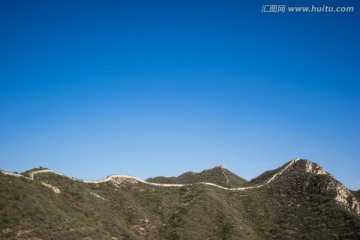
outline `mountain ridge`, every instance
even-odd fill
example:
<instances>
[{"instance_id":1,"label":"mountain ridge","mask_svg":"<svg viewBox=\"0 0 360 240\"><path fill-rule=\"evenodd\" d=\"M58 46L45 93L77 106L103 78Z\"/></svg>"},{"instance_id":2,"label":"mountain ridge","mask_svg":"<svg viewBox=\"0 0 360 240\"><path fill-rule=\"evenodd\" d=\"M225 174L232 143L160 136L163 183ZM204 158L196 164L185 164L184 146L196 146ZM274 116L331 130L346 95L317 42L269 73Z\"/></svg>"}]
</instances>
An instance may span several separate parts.
<instances>
[{"instance_id":1,"label":"mountain ridge","mask_svg":"<svg viewBox=\"0 0 360 240\"><path fill-rule=\"evenodd\" d=\"M0 170L3 174L12 176L17 177L24 177L33 180L35 175L43 173L51 173L71 179L76 181L80 181L86 183L99 183L111 181L115 178L131 179L131 180L155 186L163 186L168 187L166 186L172 187L172 186L176 187L176 186L180 187L191 184L200 183L214 186L225 189L234 189L234 190L238 189L240 190L245 188L236 188L238 187L231 188L222 186L214 183L208 182L201 182L179 183L164 183L148 182L147 180L143 180L137 177L128 175L120 174L113 174L103 179L99 180L86 180L67 176L60 173L54 171L48 168L35 168L24 172L20 174L18 173L9 172L4 170ZM283 168L287 168L291 166L295 162L303 159L299 158L296 158L285 164L279 169ZM221 168L216 166L215 168L202 171L203 172L211 171L216 168ZM237 177L241 179L246 183L248 181L237 176ZM228 170L227 171L236 176L236 175ZM162 177L168 179L172 179L173 177L168 178ZM153 177L148 179L154 179ZM183 174L190 173L188 172ZM253 187L255 186L250 186Z\"/></svg>"},{"instance_id":2,"label":"mountain ridge","mask_svg":"<svg viewBox=\"0 0 360 240\"><path fill-rule=\"evenodd\" d=\"M3 174L12 176L17 177L24 177L33 180L35 175L41 173L52 173L69 178L70 179L87 183L97 183L109 181L115 177L122 178L127 178L137 180L137 181L151 184L155 185L158 183L156 182L147 181L150 179L151 180L158 178L162 178L166 180L171 180L179 177L185 174L195 174L193 175L199 174L221 168L221 166L216 166L215 168L203 170L201 173L187 172L182 174L177 177L163 177L161 176L157 177L153 177L143 180L137 177L124 174L113 174L103 179L99 180L89 180L72 177L59 173L51 169L42 167L38 168L34 168L26 171L22 173L11 172L4 170L0 170ZM294 158L294 159L286 163L281 167L274 170L267 171L264 173L270 172L275 172L274 174L284 168L288 165L294 163L292 162L302 160L309 161L299 158ZM248 181L238 176L225 168L226 174L232 174L241 179L243 185L248 182L250 183L252 182L256 183L259 181L252 181L265 173L261 174L257 177ZM182 185L187 184L198 183L202 181L195 181L197 182L181 183L175 183L177 184L168 183L168 184L176 186L177 185ZM159 186L166 185L167 183L159 183ZM213 185L218 185L217 183Z\"/></svg>"},{"instance_id":3,"label":"mountain ridge","mask_svg":"<svg viewBox=\"0 0 360 240\"><path fill-rule=\"evenodd\" d=\"M301 159L293 159L277 169L264 173L240 187L226 187L209 182L198 182L183 184L164 184L147 182L138 178L125 175L113 175L98 181L77 179L65 176L48 169L33 169L22 174L0 171L0 239L181 239L325 239L360 239L360 218L358 192L350 191L316 163ZM214 172L223 183L227 182L220 167L215 167Z\"/></svg>"},{"instance_id":4,"label":"mountain ridge","mask_svg":"<svg viewBox=\"0 0 360 240\"><path fill-rule=\"evenodd\" d=\"M162 176L151 178L146 179L147 182L156 183L171 183L186 184L210 181L208 182L216 184L225 187L240 187L244 185L247 181L233 173L222 165L213 168L204 170L198 173L192 172L186 172L176 177L164 177Z\"/></svg>"},{"instance_id":5,"label":"mountain ridge","mask_svg":"<svg viewBox=\"0 0 360 240\"><path fill-rule=\"evenodd\" d=\"M161 183L144 180L133 176L118 174L111 175L104 179L100 180L85 180L66 176L50 169L44 168L33 171L30 170L25 172L30 176L28 177L22 174L18 174L1 170L2 174L18 177L24 177L34 181L35 174L44 173L53 173L76 181L80 181L86 183L96 183L111 182L117 185L123 182L137 183L138 182L154 186L167 187L182 187L193 184L200 184L212 186L223 189L233 191L242 191L250 189L259 188L263 187L271 182L297 162L301 161L305 163L305 171L317 175L328 175L334 180L328 188L336 190L337 192L335 199L338 203L350 211L354 211L360 215L360 203L355 194L355 195L341 183L334 178L331 174L327 172L319 165L311 161L299 158L295 158L281 167L272 171L268 171L256 177L252 184L249 184L245 186L231 187L225 187L215 183L198 181L200 182L180 183ZM45 183L41 183L45 186L51 189L56 193L60 193L60 190L55 186ZM240 185L245 185L247 181L227 170L230 173L245 181ZM255 179L264 179L263 175L268 176L262 183ZM223 168L220 166L209 170L205 170L199 173L208 172L216 168ZM150 178L151 181L157 178ZM167 181L173 178L166 178ZM248 182L252 183L252 180ZM223 171L224 176L226 177Z\"/></svg>"}]
</instances>

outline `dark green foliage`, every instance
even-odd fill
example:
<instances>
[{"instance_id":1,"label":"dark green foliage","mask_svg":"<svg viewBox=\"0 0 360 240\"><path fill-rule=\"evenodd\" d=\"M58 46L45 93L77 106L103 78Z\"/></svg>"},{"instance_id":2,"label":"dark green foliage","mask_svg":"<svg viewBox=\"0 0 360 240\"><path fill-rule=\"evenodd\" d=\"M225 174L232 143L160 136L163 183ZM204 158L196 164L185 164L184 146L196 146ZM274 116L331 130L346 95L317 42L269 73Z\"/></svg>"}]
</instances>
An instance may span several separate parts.
<instances>
[{"instance_id":1,"label":"dark green foliage","mask_svg":"<svg viewBox=\"0 0 360 240\"><path fill-rule=\"evenodd\" d=\"M304 171L304 162L299 161L270 184L260 188L237 191L228 191L211 186L196 184L180 187L156 187L140 183L122 183L117 186L109 182L94 184L85 183L51 173L38 174L34 181L26 179L0 174L0 239L175 239L227 239L232 240L247 239L360 239L360 217L337 204L334 199L336 192L328 190L329 183L335 181L330 175L315 175ZM253 180L253 184L265 181L282 168L266 173ZM43 186L42 182L58 187L62 193L57 194L47 187ZM201 175L205 176L222 176L216 170Z\"/></svg>"},{"instance_id":2,"label":"dark green foliage","mask_svg":"<svg viewBox=\"0 0 360 240\"><path fill-rule=\"evenodd\" d=\"M351 191L355 198L359 201L360 201L360 190L356 190L358 191Z\"/></svg>"},{"instance_id":3,"label":"dark green foliage","mask_svg":"<svg viewBox=\"0 0 360 240\"><path fill-rule=\"evenodd\" d=\"M228 187L239 187L244 185L248 181L236 175L230 171L224 168L224 173L220 167L215 167L215 168L203 171L199 173L187 172L177 177L171 177L167 178L165 177L161 177L151 178L147 179L148 182L159 183L187 184L191 183L206 182L217 184L221 186Z\"/></svg>"},{"instance_id":4,"label":"dark green foliage","mask_svg":"<svg viewBox=\"0 0 360 240\"><path fill-rule=\"evenodd\" d=\"M38 168L34 168L29 170L22 173L21 174L25 176L29 177L31 172L35 171L48 169L49 168L44 168L41 166Z\"/></svg>"},{"instance_id":5,"label":"dark green foliage","mask_svg":"<svg viewBox=\"0 0 360 240\"><path fill-rule=\"evenodd\" d=\"M288 162L279 168L272 170L267 171L256 177L257 178L252 179L248 182L247 182L246 186L262 184L263 183L269 179L275 174L280 171L284 168L290 163Z\"/></svg>"}]
</instances>

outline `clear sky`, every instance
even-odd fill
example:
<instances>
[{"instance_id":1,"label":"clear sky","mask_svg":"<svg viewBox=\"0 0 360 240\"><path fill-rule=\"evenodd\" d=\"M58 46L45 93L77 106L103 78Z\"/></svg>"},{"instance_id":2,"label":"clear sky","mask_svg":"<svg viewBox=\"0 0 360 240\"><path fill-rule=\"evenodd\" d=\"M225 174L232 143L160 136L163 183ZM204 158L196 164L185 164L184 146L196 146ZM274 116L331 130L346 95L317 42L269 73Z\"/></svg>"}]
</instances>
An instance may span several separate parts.
<instances>
[{"instance_id":1,"label":"clear sky","mask_svg":"<svg viewBox=\"0 0 360 240\"><path fill-rule=\"evenodd\" d=\"M202 1L190 0L152 1L147 0L111 1L35 1L1 0L0 8L0 169L20 172L39 166L47 167L69 176L87 179L101 179L113 173L133 175L144 179L158 175L173 176L188 171L196 172L222 164L239 176L250 179L267 170L276 168L295 157L305 158L318 163L351 189L360 189L360 2L356 0L290 0ZM355 13L260 13L263 4L285 4L293 6L323 5L338 6L355 6Z\"/></svg>"}]
</instances>

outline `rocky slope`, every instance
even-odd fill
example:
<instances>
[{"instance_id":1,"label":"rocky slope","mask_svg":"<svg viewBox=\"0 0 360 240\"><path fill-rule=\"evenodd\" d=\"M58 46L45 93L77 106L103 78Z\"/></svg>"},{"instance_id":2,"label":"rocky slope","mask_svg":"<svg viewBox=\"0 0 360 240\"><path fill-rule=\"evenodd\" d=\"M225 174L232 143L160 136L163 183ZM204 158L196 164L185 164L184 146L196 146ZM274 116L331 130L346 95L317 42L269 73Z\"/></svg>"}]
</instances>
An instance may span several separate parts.
<instances>
[{"instance_id":1,"label":"rocky slope","mask_svg":"<svg viewBox=\"0 0 360 240\"><path fill-rule=\"evenodd\" d=\"M0 239L360 239L360 219L359 202L356 196L317 164L305 160L295 159L278 169L267 172L248 182L235 183L227 172L221 177L220 169L209 170L211 174L204 172L201 177L186 178L187 181L164 183L149 183L136 178L123 175L115 175L99 181L86 181L70 178L46 169L36 169L20 175L1 171L0 176ZM198 183L193 180L198 178L207 183ZM214 182L214 176L219 178Z\"/></svg>"}]
</instances>

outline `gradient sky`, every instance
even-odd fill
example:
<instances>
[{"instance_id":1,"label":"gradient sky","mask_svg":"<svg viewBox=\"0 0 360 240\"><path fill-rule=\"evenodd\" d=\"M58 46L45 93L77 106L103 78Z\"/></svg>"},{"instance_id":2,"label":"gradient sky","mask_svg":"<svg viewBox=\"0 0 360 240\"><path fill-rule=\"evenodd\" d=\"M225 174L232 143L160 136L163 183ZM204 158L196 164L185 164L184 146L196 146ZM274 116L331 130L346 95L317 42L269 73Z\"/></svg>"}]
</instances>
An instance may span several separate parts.
<instances>
[{"instance_id":1,"label":"gradient sky","mask_svg":"<svg viewBox=\"0 0 360 240\"><path fill-rule=\"evenodd\" d=\"M267 0L226 1L199 1L193 0L147 1L35 1L1 0L0 8L0 169L21 172L39 166L47 167L66 175L86 179L101 179L113 173L133 175L144 179L158 175L173 176L188 171L198 172L222 164L239 176L250 179L267 170L276 168L295 157L305 158L318 163L351 189L360 189L360 4L358 0L271 1ZM270 3L297 6L319 5L355 6L355 13L261 13L261 5Z\"/></svg>"}]
</instances>

